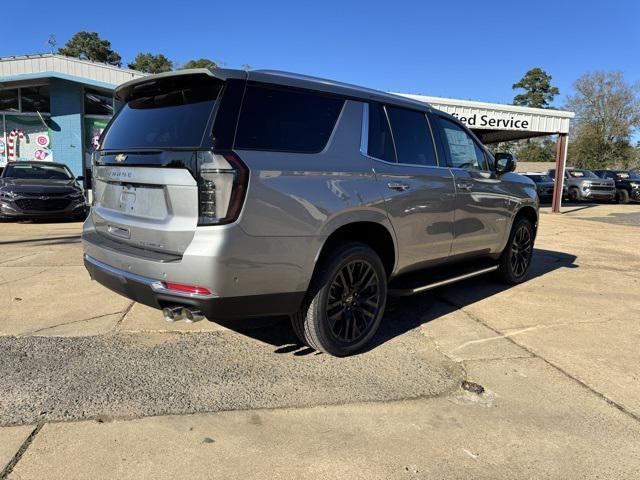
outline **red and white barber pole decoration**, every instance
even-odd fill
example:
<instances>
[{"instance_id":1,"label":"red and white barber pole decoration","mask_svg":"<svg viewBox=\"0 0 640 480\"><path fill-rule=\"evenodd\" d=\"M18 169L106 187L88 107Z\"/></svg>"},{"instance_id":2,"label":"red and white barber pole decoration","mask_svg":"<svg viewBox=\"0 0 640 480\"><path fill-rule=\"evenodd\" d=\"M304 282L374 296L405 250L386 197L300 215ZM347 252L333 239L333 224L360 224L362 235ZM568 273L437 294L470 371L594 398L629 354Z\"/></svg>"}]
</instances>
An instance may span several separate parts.
<instances>
[{"instance_id":1,"label":"red and white barber pole decoration","mask_svg":"<svg viewBox=\"0 0 640 480\"><path fill-rule=\"evenodd\" d=\"M19 129L14 129L8 134L7 139L7 148L8 160L11 161L16 159L17 147L16 138L18 141L27 139L23 130Z\"/></svg>"}]
</instances>

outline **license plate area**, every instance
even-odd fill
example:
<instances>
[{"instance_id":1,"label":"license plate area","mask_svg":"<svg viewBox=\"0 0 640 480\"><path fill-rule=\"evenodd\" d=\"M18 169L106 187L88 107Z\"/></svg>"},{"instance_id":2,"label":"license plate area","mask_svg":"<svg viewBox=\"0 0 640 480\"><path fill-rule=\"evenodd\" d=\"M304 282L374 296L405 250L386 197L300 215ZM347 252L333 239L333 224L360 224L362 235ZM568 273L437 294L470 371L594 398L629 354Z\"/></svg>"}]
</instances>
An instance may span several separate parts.
<instances>
[{"instance_id":1,"label":"license plate area","mask_svg":"<svg viewBox=\"0 0 640 480\"><path fill-rule=\"evenodd\" d=\"M106 186L102 199L101 206L131 216L152 219L163 219L167 217L169 213L164 187L159 185L122 184L109 182Z\"/></svg>"}]
</instances>

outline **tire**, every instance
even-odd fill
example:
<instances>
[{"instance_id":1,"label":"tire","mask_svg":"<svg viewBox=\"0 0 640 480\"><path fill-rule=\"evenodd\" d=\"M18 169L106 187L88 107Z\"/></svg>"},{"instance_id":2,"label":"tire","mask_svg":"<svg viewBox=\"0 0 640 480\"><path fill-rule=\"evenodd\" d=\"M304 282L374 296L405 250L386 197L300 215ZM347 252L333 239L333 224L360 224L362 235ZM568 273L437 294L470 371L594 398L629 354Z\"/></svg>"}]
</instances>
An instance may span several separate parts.
<instances>
[{"instance_id":1,"label":"tire","mask_svg":"<svg viewBox=\"0 0 640 480\"><path fill-rule=\"evenodd\" d=\"M530 220L525 217L519 217L512 227L508 242L499 259L499 267L497 272L500 279L504 282L511 285L516 285L521 283L525 280L527 272L531 264L531 260L533 252L534 238L534 228Z\"/></svg>"},{"instance_id":2,"label":"tire","mask_svg":"<svg viewBox=\"0 0 640 480\"><path fill-rule=\"evenodd\" d=\"M335 356L346 356L359 352L371 341L379 326L385 310L387 290L387 281L385 269L377 253L365 244L353 242L347 242L336 247L325 255L316 268L304 303L300 311L291 316L294 331L303 343L316 350Z\"/></svg>"},{"instance_id":3,"label":"tire","mask_svg":"<svg viewBox=\"0 0 640 480\"><path fill-rule=\"evenodd\" d=\"M628 204L630 199L629 193L627 190L623 189L617 189L616 192L616 203L621 204Z\"/></svg>"},{"instance_id":4,"label":"tire","mask_svg":"<svg viewBox=\"0 0 640 480\"><path fill-rule=\"evenodd\" d=\"M568 193L569 199L570 201L576 203L580 201L581 197L580 192L578 188L573 187L569 189L569 195Z\"/></svg>"}]
</instances>

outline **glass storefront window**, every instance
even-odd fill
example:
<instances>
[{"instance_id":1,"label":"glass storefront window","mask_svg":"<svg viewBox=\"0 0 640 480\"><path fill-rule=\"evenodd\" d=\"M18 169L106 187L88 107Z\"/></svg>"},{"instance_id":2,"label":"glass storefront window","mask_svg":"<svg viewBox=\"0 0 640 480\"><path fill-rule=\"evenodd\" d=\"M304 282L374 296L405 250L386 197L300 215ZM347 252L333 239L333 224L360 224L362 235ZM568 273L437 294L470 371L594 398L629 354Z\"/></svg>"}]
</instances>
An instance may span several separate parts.
<instances>
[{"instance_id":1,"label":"glass storefront window","mask_svg":"<svg viewBox=\"0 0 640 480\"><path fill-rule=\"evenodd\" d=\"M112 116L114 112L113 101L113 95L108 92L104 92L88 88L85 88L84 99L84 113L90 115L105 115Z\"/></svg>"},{"instance_id":2,"label":"glass storefront window","mask_svg":"<svg viewBox=\"0 0 640 480\"><path fill-rule=\"evenodd\" d=\"M53 161L53 157L50 142L50 133L48 127L44 125L38 116L4 115L6 129L4 133L3 141L5 144L5 159L9 161L30 160Z\"/></svg>"},{"instance_id":3,"label":"glass storefront window","mask_svg":"<svg viewBox=\"0 0 640 480\"><path fill-rule=\"evenodd\" d=\"M5 89L0 91L0 111L19 111L19 96L18 89Z\"/></svg>"},{"instance_id":4,"label":"glass storefront window","mask_svg":"<svg viewBox=\"0 0 640 480\"><path fill-rule=\"evenodd\" d=\"M50 113L50 108L49 85L41 85L43 86L28 87L20 88L21 92L22 112L31 112Z\"/></svg>"}]
</instances>

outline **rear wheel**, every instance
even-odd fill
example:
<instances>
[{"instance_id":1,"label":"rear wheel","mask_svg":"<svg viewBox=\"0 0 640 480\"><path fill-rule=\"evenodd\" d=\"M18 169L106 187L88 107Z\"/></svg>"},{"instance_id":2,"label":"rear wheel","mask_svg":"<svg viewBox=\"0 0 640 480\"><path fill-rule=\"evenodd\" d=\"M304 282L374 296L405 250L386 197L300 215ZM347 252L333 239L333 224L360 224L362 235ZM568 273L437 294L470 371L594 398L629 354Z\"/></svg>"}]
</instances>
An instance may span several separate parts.
<instances>
[{"instance_id":1,"label":"rear wheel","mask_svg":"<svg viewBox=\"0 0 640 480\"><path fill-rule=\"evenodd\" d=\"M624 189L617 189L616 192L616 202L619 204L625 204L629 203L630 196L628 191Z\"/></svg>"},{"instance_id":2,"label":"rear wheel","mask_svg":"<svg viewBox=\"0 0 640 480\"><path fill-rule=\"evenodd\" d=\"M382 263L377 253L365 244L350 242L339 246L326 255L318 266L311 283L307 298L301 310L292 316L292 324L295 332L303 343L317 350L336 356L346 356L360 351L371 341L379 326L385 309L387 289L386 274Z\"/></svg>"},{"instance_id":3,"label":"rear wheel","mask_svg":"<svg viewBox=\"0 0 640 480\"><path fill-rule=\"evenodd\" d=\"M533 252L534 238L534 227L530 220L525 217L519 217L513 225L510 235L509 240L500 258L498 273L501 279L507 283L514 285L523 282L530 265Z\"/></svg>"}]
</instances>

